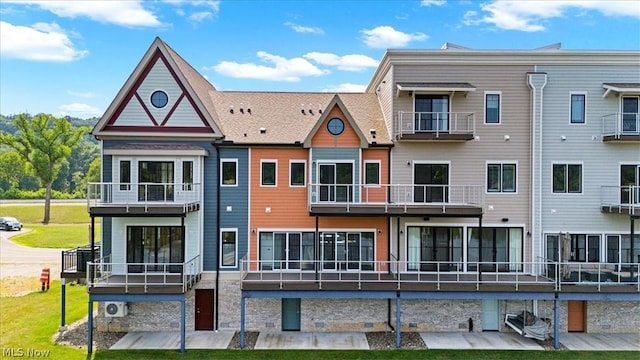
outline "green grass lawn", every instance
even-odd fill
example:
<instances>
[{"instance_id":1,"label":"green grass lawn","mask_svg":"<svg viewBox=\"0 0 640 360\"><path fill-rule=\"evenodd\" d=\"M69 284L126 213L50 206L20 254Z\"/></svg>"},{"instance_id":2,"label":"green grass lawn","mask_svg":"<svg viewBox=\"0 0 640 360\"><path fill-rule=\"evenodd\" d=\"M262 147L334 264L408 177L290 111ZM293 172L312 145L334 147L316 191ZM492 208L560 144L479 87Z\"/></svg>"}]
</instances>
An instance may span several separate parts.
<instances>
[{"instance_id":1,"label":"green grass lawn","mask_svg":"<svg viewBox=\"0 0 640 360\"><path fill-rule=\"evenodd\" d=\"M3 204L0 208L0 216L12 216L20 219L25 229L31 229L28 233L12 237L13 241L24 246L33 247L68 249L86 245L90 243L89 230L90 218L88 214L86 204L51 204L51 221L47 226L41 223L44 212L44 204ZM100 230L99 221L97 221L94 233L96 243L100 241Z\"/></svg>"},{"instance_id":2,"label":"green grass lawn","mask_svg":"<svg viewBox=\"0 0 640 360\"><path fill-rule=\"evenodd\" d=\"M53 281L50 289L46 292L35 292L21 297L0 297L0 346L3 350L3 358L7 356L6 349L13 349L15 355L20 350L26 352L24 356L28 358L27 349L33 349L45 354L48 350L50 359L77 359L84 358L87 351L55 344L52 337L57 331L61 321L61 286L59 281ZM87 305L88 297L85 286L67 286L67 296L66 319L68 324L79 320L87 315Z\"/></svg>"}]
</instances>

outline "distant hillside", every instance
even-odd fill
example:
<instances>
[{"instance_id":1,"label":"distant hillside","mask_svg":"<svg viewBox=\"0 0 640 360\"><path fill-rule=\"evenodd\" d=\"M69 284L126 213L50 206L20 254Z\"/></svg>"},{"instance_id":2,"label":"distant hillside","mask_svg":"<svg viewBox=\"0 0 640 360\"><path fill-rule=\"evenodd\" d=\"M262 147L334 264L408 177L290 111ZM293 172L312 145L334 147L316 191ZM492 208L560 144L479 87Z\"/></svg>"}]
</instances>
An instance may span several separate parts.
<instances>
[{"instance_id":1,"label":"distant hillside","mask_svg":"<svg viewBox=\"0 0 640 360\"><path fill-rule=\"evenodd\" d=\"M14 124L14 119L19 115L14 115L8 116L0 115L0 131L8 133L13 133L17 131L17 128ZM88 119L82 119L68 116L64 117L75 127L86 126L93 128L100 119L96 117ZM93 140L93 136L89 137Z\"/></svg>"}]
</instances>

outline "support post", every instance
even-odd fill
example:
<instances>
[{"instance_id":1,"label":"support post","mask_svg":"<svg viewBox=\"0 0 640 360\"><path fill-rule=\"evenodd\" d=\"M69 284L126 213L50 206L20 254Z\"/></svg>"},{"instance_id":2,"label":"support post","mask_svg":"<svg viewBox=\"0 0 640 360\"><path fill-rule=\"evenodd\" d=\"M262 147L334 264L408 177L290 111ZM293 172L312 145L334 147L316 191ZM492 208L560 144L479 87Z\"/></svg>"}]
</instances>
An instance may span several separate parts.
<instances>
[{"instance_id":1,"label":"support post","mask_svg":"<svg viewBox=\"0 0 640 360\"><path fill-rule=\"evenodd\" d=\"M88 336L88 345L87 343L88 354L92 354L92 349L93 321L93 302L90 297L88 303L88 321L87 326L88 326L87 330Z\"/></svg>"},{"instance_id":2,"label":"support post","mask_svg":"<svg viewBox=\"0 0 640 360\"><path fill-rule=\"evenodd\" d=\"M240 313L241 317L240 330L240 348L244 350L245 342L245 297L241 295L241 302Z\"/></svg>"},{"instance_id":3,"label":"support post","mask_svg":"<svg viewBox=\"0 0 640 360\"><path fill-rule=\"evenodd\" d=\"M65 314L66 304L66 279L62 278L61 281L61 327L64 327L66 324Z\"/></svg>"},{"instance_id":4,"label":"support post","mask_svg":"<svg viewBox=\"0 0 640 360\"><path fill-rule=\"evenodd\" d=\"M401 300L399 294L397 294L396 297L396 348L400 348L401 346Z\"/></svg>"},{"instance_id":5,"label":"support post","mask_svg":"<svg viewBox=\"0 0 640 360\"><path fill-rule=\"evenodd\" d=\"M636 217L635 218L632 214L630 217L630 260L629 258L630 266L630 279L633 279L634 275L634 265L636 262L640 262L640 259L634 259L635 241L634 242L635 232L634 225ZM640 194L639 194L635 196L640 196ZM631 203L630 206L634 206ZM632 196L634 195L629 195Z\"/></svg>"},{"instance_id":6,"label":"support post","mask_svg":"<svg viewBox=\"0 0 640 360\"><path fill-rule=\"evenodd\" d=\"M183 297L180 302L181 308L181 318L180 323L181 339L181 343L180 352L183 353L185 352L186 334L186 311L185 298Z\"/></svg>"},{"instance_id":7,"label":"support post","mask_svg":"<svg viewBox=\"0 0 640 360\"><path fill-rule=\"evenodd\" d=\"M560 330L559 332L560 327L559 322L560 317L559 312L560 314L559 304L558 293L555 293L554 304L554 347L555 351L560 349L559 336Z\"/></svg>"}]
</instances>

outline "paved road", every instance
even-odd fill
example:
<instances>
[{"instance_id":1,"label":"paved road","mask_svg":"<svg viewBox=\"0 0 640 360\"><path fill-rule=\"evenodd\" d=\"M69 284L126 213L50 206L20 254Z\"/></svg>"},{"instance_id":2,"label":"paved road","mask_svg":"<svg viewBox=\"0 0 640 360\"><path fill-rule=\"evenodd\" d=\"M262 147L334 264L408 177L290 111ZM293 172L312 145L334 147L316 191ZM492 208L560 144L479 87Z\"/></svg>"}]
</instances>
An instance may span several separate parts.
<instances>
[{"instance_id":1,"label":"paved road","mask_svg":"<svg viewBox=\"0 0 640 360\"><path fill-rule=\"evenodd\" d=\"M19 232L11 231L0 231L0 278L19 276L30 276L39 277L43 268L48 267L51 269L51 275L52 279L59 279L61 263L61 249L32 248L19 245L8 239L16 235L30 231L29 229L24 229Z\"/></svg>"}]
</instances>

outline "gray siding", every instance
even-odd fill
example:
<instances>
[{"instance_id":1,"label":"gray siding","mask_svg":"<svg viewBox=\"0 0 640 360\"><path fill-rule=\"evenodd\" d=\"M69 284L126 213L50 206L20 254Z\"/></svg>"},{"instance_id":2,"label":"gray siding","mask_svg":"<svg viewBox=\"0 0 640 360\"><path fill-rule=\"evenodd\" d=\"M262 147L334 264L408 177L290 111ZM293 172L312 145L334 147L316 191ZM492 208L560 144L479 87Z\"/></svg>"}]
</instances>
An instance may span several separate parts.
<instances>
[{"instance_id":1,"label":"gray siding","mask_svg":"<svg viewBox=\"0 0 640 360\"><path fill-rule=\"evenodd\" d=\"M317 174L318 168L318 162L340 160L353 161L353 180L355 184L359 183L361 178L360 175L360 148L313 148L311 154L311 159L312 163L311 170L311 183L319 183L319 179ZM357 202L359 198L358 188L356 186L354 196Z\"/></svg>"},{"instance_id":2,"label":"gray siding","mask_svg":"<svg viewBox=\"0 0 640 360\"><path fill-rule=\"evenodd\" d=\"M249 180L248 149L244 148L220 148L220 157L227 159L232 158L238 160L238 186L223 187L219 187L220 194L220 205L219 209L220 215L220 228L237 228L238 254L238 265L241 258L247 255L249 234L248 233L248 218L249 214L248 199ZM231 206L231 211L227 211L227 206ZM219 180L215 185L219 186ZM232 269L222 269L225 270L234 270Z\"/></svg>"},{"instance_id":3,"label":"gray siding","mask_svg":"<svg viewBox=\"0 0 640 360\"><path fill-rule=\"evenodd\" d=\"M633 163L640 164L640 145L636 143L622 143L602 142L602 116L620 111L620 97L613 93L604 98L602 83L640 83L640 73L637 66L615 66L599 65L597 66L539 66L538 71L548 72L548 83L544 91L542 135L542 216L543 232L552 232L567 231L571 233L609 232L618 233L629 233L629 220L627 216L604 214L600 213L601 185L619 186L620 182L620 163ZM552 189L552 163L579 163L583 165L582 194L553 194ZM586 92L586 124L570 124L570 96L571 92ZM563 135L567 140L560 140Z\"/></svg>"}]
</instances>

